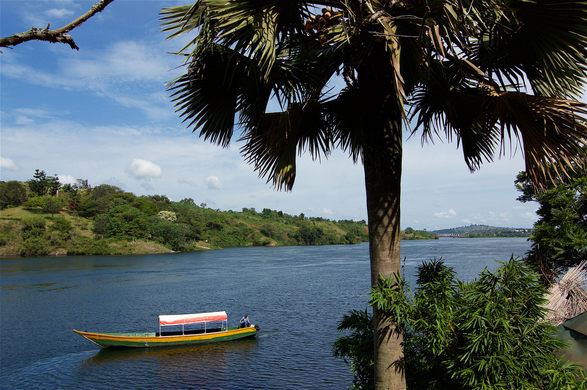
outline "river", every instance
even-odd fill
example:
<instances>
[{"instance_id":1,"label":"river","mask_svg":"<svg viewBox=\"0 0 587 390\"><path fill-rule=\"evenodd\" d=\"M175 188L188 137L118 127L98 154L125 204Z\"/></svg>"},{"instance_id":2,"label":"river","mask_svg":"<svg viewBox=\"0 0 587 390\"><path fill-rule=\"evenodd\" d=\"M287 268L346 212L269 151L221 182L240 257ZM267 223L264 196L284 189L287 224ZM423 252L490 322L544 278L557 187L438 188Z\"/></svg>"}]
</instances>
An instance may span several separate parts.
<instances>
[{"instance_id":1,"label":"river","mask_svg":"<svg viewBox=\"0 0 587 390\"><path fill-rule=\"evenodd\" d=\"M352 374L347 364L332 356L332 344L339 335L335 327L343 315L352 309L365 309L368 300L369 282L368 244L348 246L240 248L192 253L155 255L8 259L0 259L0 388L133 389L169 388L218 389L346 389L352 384ZM245 312L261 329L256 339L200 346L137 350L101 350L92 343L73 333L72 329L103 332L156 331L158 315L218 311L227 310L230 326L236 325ZM444 239L428 241L402 241L403 268L408 281L413 280L417 266L424 260L441 257L456 270L460 279L472 280L486 267L493 269L499 265L494 260L506 261L512 256L523 256L531 244L523 238L502 238L498 239Z\"/></svg>"}]
</instances>

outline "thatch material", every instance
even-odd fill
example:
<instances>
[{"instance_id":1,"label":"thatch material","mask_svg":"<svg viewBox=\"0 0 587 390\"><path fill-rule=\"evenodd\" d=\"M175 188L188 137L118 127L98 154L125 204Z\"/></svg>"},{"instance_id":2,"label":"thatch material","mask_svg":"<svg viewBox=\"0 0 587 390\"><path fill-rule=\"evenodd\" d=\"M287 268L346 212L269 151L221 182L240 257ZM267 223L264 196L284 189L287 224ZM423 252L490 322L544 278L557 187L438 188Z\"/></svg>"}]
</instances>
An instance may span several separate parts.
<instances>
[{"instance_id":1,"label":"thatch material","mask_svg":"<svg viewBox=\"0 0 587 390\"><path fill-rule=\"evenodd\" d=\"M545 319L551 322L555 325L559 325L566 321L587 311L587 292L585 288L587 284L587 261L583 261L579 266L569 269L562 279L551 286L546 297L548 301L545 307L550 310Z\"/></svg>"}]
</instances>

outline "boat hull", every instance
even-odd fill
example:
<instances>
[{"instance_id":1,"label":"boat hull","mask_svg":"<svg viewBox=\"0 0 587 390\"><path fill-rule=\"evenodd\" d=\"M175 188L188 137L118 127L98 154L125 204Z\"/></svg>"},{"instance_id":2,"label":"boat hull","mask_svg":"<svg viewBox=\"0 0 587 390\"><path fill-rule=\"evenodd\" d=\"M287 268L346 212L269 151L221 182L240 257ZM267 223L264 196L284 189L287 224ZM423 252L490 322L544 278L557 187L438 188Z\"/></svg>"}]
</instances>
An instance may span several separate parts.
<instances>
[{"instance_id":1,"label":"boat hull","mask_svg":"<svg viewBox=\"0 0 587 390\"><path fill-rule=\"evenodd\" d=\"M161 347L222 342L236 340L255 336L257 332L256 326L242 328L230 328L225 331L207 333L166 336L158 336L155 332L147 333L96 333L79 331L74 329L73 331L99 346L103 348L113 348L117 347L130 348L140 348Z\"/></svg>"}]
</instances>

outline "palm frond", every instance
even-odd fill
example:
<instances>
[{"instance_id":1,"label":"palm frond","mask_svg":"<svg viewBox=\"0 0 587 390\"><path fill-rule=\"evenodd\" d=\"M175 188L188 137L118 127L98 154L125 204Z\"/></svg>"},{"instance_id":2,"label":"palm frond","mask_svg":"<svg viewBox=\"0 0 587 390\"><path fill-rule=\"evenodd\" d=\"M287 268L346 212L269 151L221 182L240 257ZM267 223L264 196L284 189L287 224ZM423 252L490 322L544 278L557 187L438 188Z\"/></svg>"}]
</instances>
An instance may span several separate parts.
<instances>
[{"instance_id":1,"label":"palm frond","mask_svg":"<svg viewBox=\"0 0 587 390\"><path fill-rule=\"evenodd\" d=\"M260 66L264 71L264 76L268 77L278 55L278 45L286 33L303 31L303 24L304 18L308 13L305 2L297 0L284 1L272 0L248 0L227 2L223 0L204 0L210 11L218 29L218 41L228 47L232 47L237 51L244 53L250 53L251 57L256 58Z\"/></svg>"},{"instance_id":2,"label":"palm frond","mask_svg":"<svg viewBox=\"0 0 587 390\"><path fill-rule=\"evenodd\" d=\"M442 131L449 141L455 138L462 146L465 160L471 170L478 169L484 161L492 161L496 154L503 155L507 153L507 140L512 144L517 142L521 145L525 157L526 169L535 185L541 186L550 180L563 179L570 168L581 159L581 151L587 139L587 126L585 120L587 109L586 104L564 99L537 96L515 91L497 92L492 86L480 84L467 77L466 69L457 67L452 63L436 63L428 69L428 76L414 95L413 106L413 117L417 115L417 128L423 127L422 141L431 140ZM554 178L552 169L548 169L551 164L554 168Z\"/></svg>"},{"instance_id":3,"label":"palm frond","mask_svg":"<svg viewBox=\"0 0 587 390\"><path fill-rule=\"evenodd\" d=\"M241 139L245 144L241 149L246 161L253 164L261 177L267 177L267 182L271 181L276 188L290 190L294 185L296 173L296 156L307 150L316 159L329 154L333 145L331 124L326 121L323 113L323 103L315 101L304 104L293 104L284 112L264 114L260 122L253 128L249 129Z\"/></svg>"},{"instance_id":4,"label":"palm frond","mask_svg":"<svg viewBox=\"0 0 587 390\"><path fill-rule=\"evenodd\" d=\"M522 141L525 159L526 169L533 183L542 188L548 181L557 181L563 179L568 175L567 171L573 169L573 165L582 163L582 151L587 143L587 124L585 120L587 113L587 104L564 99L546 97L530 95L519 92L504 92L495 96L492 111L498 119L501 126L501 138L503 142L507 138ZM555 173L549 168L551 165Z\"/></svg>"},{"instance_id":5,"label":"palm frond","mask_svg":"<svg viewBox=\"0 0 587 390\"><path fill-rule=\"evenodd\" d=\"M499 134L495 129L496 119L488 108L490 104L490 94L488 88L481 88L471 81L471 76L475 74L472 68L456 58L451 61L438 61L430 63L421 79L422 83L413 95L412 108L412 119L417 115L417 122L413 134L418 128L423 127L422 142L433 141L435 137L441 137L441 130L449 141L456 140L458 146L462 146L464 158L470 170L477 170L484 161L488 162L493 160L494 152L499 143Z\"/></svg>"},{"instance_id":6,"label":"palm frond","mask_svg":"<svg viewBox=\"0 0 587 390\"><path fill-rule=\"evenodd\" d=\"M364 134L362 133L360 105L360 98L356 86L349 86L341 91L337 98L330 101L325 104L325 120L332 124L334 131L334 139L339 143L336 145L344 151L348 152L355 163L359 162L362 154L362 147L364 144Z\"/></svg>"},{"instance_id":7,"label":"palm frond","mask_svg":"<svg viewBox=\"0 0 587 390\"><path fill-rule=\"evenodd\" d=\"M198 1L192 5L187 5L167 8L163 8L160 13L160 19L163 32L170 33L166 39L171 39L180 35L190 33L198 29L201 34L194 37L187 45L180 50L178 54L186 53L188 49L196 45L198 41L203 41L205 36L210 42L213 29L211 25L211 21L208 15L208 10L204 4Z\"/></svg>"},{"instance_id":8,"label":"palm frond","mask_svg":"<svg viewBox=\"0 0 587 390\"><path fill-rule=\"evenodd\" d=\"M188 33L204 24L206 13L206 9L201 2L197 2L192 5L186 5L174 7L163 8L160 13L160 17L162 29L163 32L171 33L166 39L170 39L182 34Z\"/></svg>"},{"instance_id":9,"label":"palm frond","mask_svg":"<svg viewBox=\"0 0 587 390\"><path fill-rule=\"evenodd\" d=\"M237 102L239 91L239 80L233 72L235 68L246 74L247 69L240 59L237 54L217 45L212 45L206 50L201 50L197 58L187 66L187 72L169 84L172 99L184 122L188 122L186 126L201 130L200 135L212 142L227 146L232 136L237 108Z\"/></svg>"},{"instance_id":10,"label":"palm frond","mask_svg":"<svg viewBox=\"0 0 587 390\"><path fill-rule=\"evenodd\" d=\"M492 11L498 14L488 28L482 29L478 38L473 44L472 60L484 70L506 80L511 84L522 84L527 77L535 94L556 97L578 97L582 92L587 72L587 48L585 44L587 40L587 2L583 0L536 0L530 1L517 0L509 2L506 6L496 7L499 11Z\"/></svg>"}]
</instances>

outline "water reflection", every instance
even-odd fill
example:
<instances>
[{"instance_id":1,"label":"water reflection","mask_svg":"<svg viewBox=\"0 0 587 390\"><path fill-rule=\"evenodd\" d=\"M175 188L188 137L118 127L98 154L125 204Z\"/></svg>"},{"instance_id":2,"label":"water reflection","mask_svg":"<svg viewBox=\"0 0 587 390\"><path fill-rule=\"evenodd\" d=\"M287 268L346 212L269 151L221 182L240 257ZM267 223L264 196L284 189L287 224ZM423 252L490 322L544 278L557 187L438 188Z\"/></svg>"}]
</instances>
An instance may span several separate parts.
<instances>
[{"instance_id":1,"label":"water reflection","mask_svg":"<svg viewBox=\"0 0 587 390\"><path fill-rule=\"evenodd\" d=\"M250 339L237 340L226 342L201 345L178 346L155 348L117 348L101 349L94 355L83 361L83 366L102 365L114 361L118 363L125 360L148 360L161 362L163 363L170 359L177 360L188 363L195 363L201 360L211 361L220 363L224 360L224 356L227 352L234 353L254 349L257 345L257 339Z\"/></svg>"},{"instance_id":2,"label":"water reflection","mask_svg":"<svg viewBox=\"0 0 587 390\"><path fill-rule=\"evenodd\" d=\"M97 378L110 377L115 377L124 382L137 380L131 378L148 373L151 384L166 387L180 387L204 385L209 388L222 387L231 380L232 373L244 362L252 360L250 355L257 347L257 339L249 339L222 343L188 346L139 349L103 349L81 362L80 373L87 378L95 378L91 382L98 383Z\"/></svg>"}]
</instances>

